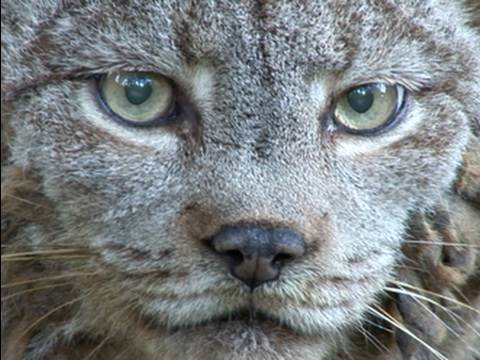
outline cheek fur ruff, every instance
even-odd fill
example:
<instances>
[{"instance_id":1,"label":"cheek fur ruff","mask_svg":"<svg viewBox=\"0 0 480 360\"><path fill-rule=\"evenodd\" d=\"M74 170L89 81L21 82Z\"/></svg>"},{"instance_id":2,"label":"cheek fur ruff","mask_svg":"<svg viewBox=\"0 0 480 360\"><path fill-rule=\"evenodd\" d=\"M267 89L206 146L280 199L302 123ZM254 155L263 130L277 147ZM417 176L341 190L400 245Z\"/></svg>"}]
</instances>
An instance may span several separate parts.
<instances>
[{"instance_id":1,"label":"cheek fur ruff","mask_svg":"<svg viewBox=\"0 0 480 360\"><path fill-rule=\"evenodd\" d=\"M408 235L403 248L404 258L399 262L396 276L386 290L387 296L371 311L361 331L352 335L350 352L357 354L359 359L387 359L427 356L433 349L453 359L460 359L467 345L478 343L478 321L480 298L478 291L480 287L480 221L480 141L474 137L464 155L464 161L452 193L446 194L442 202L428 214L412 214ZM89 257L83 248L57 246L40 248L22 242L22 234L27 231L54 226L55 213L52 206L42 194L40 183L30 172L11 166L5 166L2 177L2 355L9 353L9 359L23 358L27 355L63 355L70 359L82 358L94 353L97 359L108 358L115 349L115 341L110 339L111 334L85 333L75 315L81 303L81 296L77 295L67 274L74 272L78 274L79 282L85 281L88 288L88 276L82 277L82 257ZM58 260L68 264L59 265Z\"/></svg>"}]
</instances>

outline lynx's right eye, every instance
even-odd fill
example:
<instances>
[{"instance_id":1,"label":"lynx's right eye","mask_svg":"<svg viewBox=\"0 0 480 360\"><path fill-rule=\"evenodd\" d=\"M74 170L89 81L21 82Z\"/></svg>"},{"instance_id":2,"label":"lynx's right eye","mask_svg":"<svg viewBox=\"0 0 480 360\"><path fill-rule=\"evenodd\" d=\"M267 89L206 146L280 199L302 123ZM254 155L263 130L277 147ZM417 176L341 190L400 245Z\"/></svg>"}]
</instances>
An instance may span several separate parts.
<instances>
[{"instance_id":1,"label":"lynx's right eye","mask_svg":"<svg viewBox=\"0 0 480 360\"><path fill-rule=\"evenodd\" d=\"M101 101L104 106L118 120L128 125L135 126L149 126L160 125L170 117L175 110L175 105L173 87L168 79L158 74L141 72L124 72L108 75L104 75L99 81L98 85Z\"/></svg>"}]
</instances>

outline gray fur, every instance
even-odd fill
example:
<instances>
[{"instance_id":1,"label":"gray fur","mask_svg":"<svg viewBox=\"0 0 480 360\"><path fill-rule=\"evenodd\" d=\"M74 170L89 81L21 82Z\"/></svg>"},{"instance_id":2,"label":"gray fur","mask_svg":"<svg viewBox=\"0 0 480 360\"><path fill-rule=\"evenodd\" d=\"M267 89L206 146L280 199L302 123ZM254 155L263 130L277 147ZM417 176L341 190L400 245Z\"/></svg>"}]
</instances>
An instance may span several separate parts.
<instances>
[{"instance_id":1,"label":"gray fur","mask_svg":"<svg viewBox=\"0 0 480 360\"><path fill-rule=\"evenodd\" d=\"M367 1L64 1L17 1L2 1L2 102L10 107L4 120L11 129L8 164L29 170L39 181L42 194L53 206L51 222L43 227L26 226L16 241L35 246L66 244L85 247L94 255L82 265L90 271L100 271L94 278L79 279L73 290L85 296L73 317L55 332L45 327L30 344L27 359L48 357L57 345L82 333L94 338L108 337L126 358L235 358L308 359L329 358L367 309L393 275L410 214L428 212L451 187L467 143L480 127L480 36L465 25L469 21L461 3L437 0ZM173 79L182 89L198 116L177 128L132 129L115 123L98 107L90 76L121 69L152 70ZM253 295L225 271L223 263L200 241L213 235L224 224L261 222L292 227L306 237L308 256L283 270L280 280L260 288ZM333 96L355 85L377 80L403 84L410 92L403 123L386 134L366 138L339 132L332 127L330 113ZM236 321L223 326L202 323L253 303L274 321L251 326ZM70 294L52 294L59 303ZM121 310L130 305L128 317Z\"/></svg>"}]
</instances>

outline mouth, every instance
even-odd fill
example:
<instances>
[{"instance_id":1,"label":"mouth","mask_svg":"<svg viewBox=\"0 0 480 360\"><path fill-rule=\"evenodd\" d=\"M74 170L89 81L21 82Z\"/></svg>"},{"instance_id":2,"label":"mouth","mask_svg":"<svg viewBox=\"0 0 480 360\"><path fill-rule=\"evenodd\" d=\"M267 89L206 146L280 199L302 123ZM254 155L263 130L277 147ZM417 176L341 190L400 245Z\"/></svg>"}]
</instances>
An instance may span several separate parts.
<instances>
[{"instance_id":1,"label":"mouth","mask_svg":"<svg viewBox=\"0 0 480 360\"><path fill-rule=\"evenodd\" d=\"M213 332L237 329L240 328L261 330L266 333L272 331L286 333L293 335L301 335L298 331L289 326L280 319L257 309L253 307L247 307L215 316L205 320L188 324L165 327L157 323L153 319L144 317L144 323L149 324L150 330L153 327L163 331L167 330L170 334L179 332L200 330L207 332Z\"/></svg>"},{"instance_id":2,"label":"mouth","mask_svg":"<svg viewBox=\"0 0 480 360\"><path fill-rule=\"evenodd\" d=\"M306 337L319 336L329 331L337 329L341 326L356 319L363 313L364 307L361 302L344 301L330 306L299 306L283 304L275 304L269 301L254 301L241 302L235 306L226 306L220 309L220 304L207 308L203 311L190 308L178 309L182 316L178 318L176 311L167 313L170 318L163 317L163 314L156 311L140 313L138 318L145 328L159 334L170 335L184 333L201 332L205 334L215 334L237 332L243 330L249 332L253 331L265 334L281 333L286 335Z\"/></svg>"},{"instance_id":3,"label":"mouth","mask_svg":"<svg viewBox=\"0 0 480 360\"><path fill-rule=\"evenodd\" d=\"M280 320L268 315L263 312L258 310L253 307L250 307L231 312L227 314L221 315L200 323L195 326L199 326L213 324L223 324L242 323L246 325L257 325L266 324L275 325L279 327L285 327Z\"/></svg>"},{"instance_id":4,"label":"mouth","mask_svg":"<svg viewBox=\"0 0 480 360\"><path fill-rule=\"evenodd\" d=\"M142 339L149 338L153 347L161 346L166 339L170 339L176 344L175 351L179 350L177 345L181 343L181 351L187 351L191 344L197 344L194 354L199 354L203 351L204 355L196 358L208 359L212 358L212 352L226 354L224 358L232 358L231 354L259 354L264 356L251 356L247 358L265 358L264 354L282 352L284 348L286 353L293 351L296 346L298 351L307 346L314 348L316 354L326 353L329 347L324 333L309 334L301 332L283 323L283 319L274 317L256 309L248 307L211 317L207 320L174 327L167 327L157 323L150 322L149 327L141 329ZM298 349L298 344L301 344L301 349Z\"/></svg>"}]
</instances>

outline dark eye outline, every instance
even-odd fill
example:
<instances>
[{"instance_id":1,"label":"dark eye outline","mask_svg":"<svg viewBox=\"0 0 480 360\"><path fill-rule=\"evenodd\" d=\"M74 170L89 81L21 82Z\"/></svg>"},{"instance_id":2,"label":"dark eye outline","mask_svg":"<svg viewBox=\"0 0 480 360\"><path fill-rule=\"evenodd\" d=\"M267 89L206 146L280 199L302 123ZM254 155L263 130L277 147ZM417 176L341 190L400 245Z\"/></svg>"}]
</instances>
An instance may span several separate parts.
<instances>
[{"instance_id":1,"label":"dark eye outline","mask_svg":"<svg viewBox=\"0 0 480 360\"><path fill-rule=\"evenodd\" d=\"M372 136L386 132L392 129L401 123L407 111L406 112L410 98L409 93L406 88L398 84L393 85L385 83L375 82L367 83L352 87L345 91L335 98L332 108L331 118L337 129L344 132L355 135ZM394 86L397 97L396 109L384 123L376 127L368 129L354 129L345 125L340 121L336 120L335 111L337 104L339 98L345 96L349 92L356 88L364 86L372 86L377 84L383 84L389 86Z\"/></svg>"},{"instance_id":2,"label":"dark eye outline","mask_svg":"<svg viewBox=\"0 0 480 360\"><path fill-rule=\"evenodd\" d=\"M173 96L169 109L165 113L165 115L160 116L151 120L143 122L137 122L124 118L112 110L105 100L103 94L101 86L103 79L112 74L103 74L93 77L95 95L96 99L102 110L108 114L115 121L123 125L135 128L148 128L164 126L171 124L180 114L180 109L176 99L177 89L171 80L170 82L172 86Z\"/></svg>"}]
</instances>

